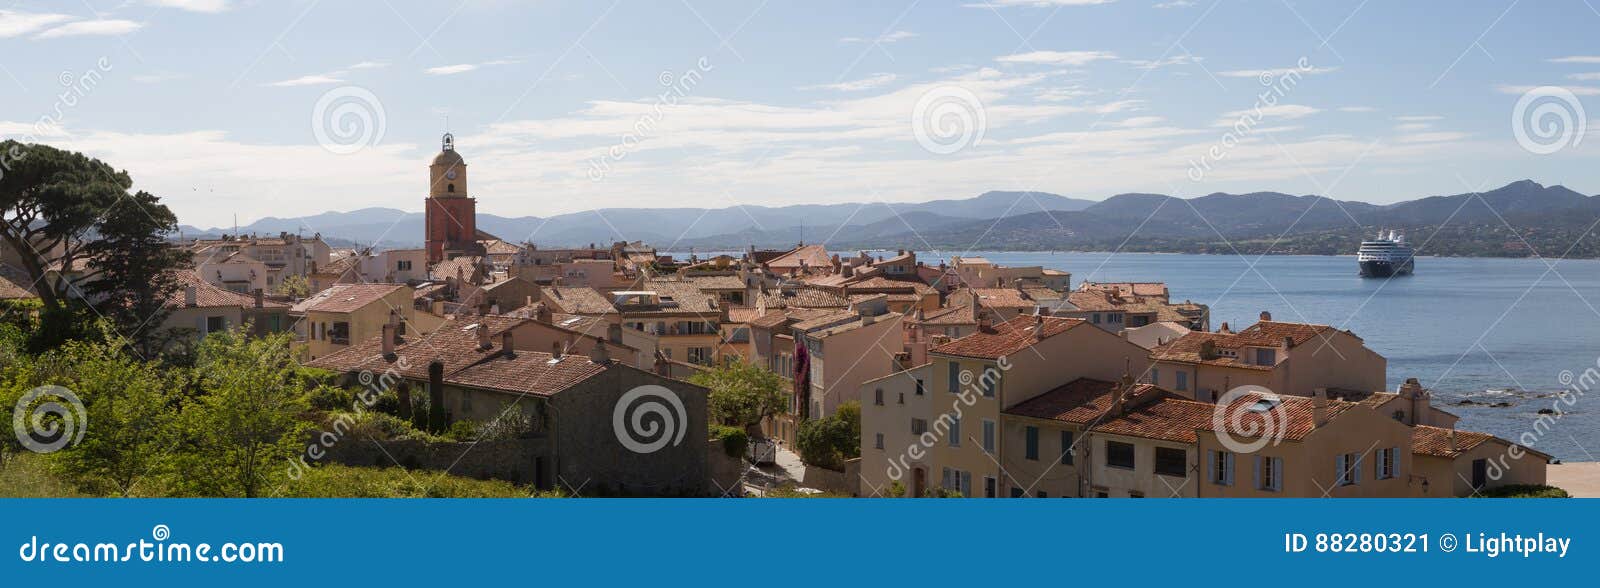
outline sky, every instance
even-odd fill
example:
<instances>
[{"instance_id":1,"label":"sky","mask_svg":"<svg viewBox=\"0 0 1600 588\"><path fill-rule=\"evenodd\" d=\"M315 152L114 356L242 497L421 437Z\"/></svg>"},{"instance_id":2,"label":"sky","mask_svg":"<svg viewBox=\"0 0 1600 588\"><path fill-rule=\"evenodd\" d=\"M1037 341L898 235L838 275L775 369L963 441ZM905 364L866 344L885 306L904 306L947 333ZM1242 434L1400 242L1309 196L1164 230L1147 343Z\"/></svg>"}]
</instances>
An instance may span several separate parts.
<instances>
[{"instance_id":1,"label":"sky","mask_svg":"<svg viewBox=\"0 0 1600 588\"><path fill-rule=\"evenodd\" d=\"M1600 194L1600 138L1585 139L1588 112L1600 112L1600 13L1594 0L1444 2L1236 0L745 1L281 0L87 0L80 2L0 1L0 136L82 151L129 171L137 187L160 195L185 224L207 227L376 206L421 211L430 161L448 130L465 160L480 213L545 216L604 207L713 207L965 198L990 190L1037 190L1094 200L1129 191L1194 196L1215 192L1277 191L1380 203L1489 189L1523 178Z\"/></svg>"}]
</instances>

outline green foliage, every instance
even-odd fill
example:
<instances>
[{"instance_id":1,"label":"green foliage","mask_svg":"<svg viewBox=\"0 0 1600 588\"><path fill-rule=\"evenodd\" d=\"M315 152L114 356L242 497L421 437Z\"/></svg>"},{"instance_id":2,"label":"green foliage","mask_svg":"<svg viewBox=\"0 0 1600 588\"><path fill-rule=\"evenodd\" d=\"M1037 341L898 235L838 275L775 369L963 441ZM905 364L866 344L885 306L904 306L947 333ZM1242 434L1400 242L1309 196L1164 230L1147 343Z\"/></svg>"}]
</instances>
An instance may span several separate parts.
<instances>
[{"instance_id":1,"label":"green foliage","mask_svg":"<svg viewBox=\"0 0 1600 588\"><path fill-rule=\"evenodd\" d=\"M797 437L796 449L805 463L834 470L842 470L844 461L859 456L860 422L860 403L852 402L843 403L831 417L801 422Z\"/></svg>"},{"instance_id":2,"label":"green foliage","mask_svg":"<svg viewBox=\"0 0 1600 588\"><path fill-rule=\"evenodd\" d=\"M735 361L720 367L695 374L688 381L709 389L708 408L713 421L735 426L748 427L759 425L764 418L785 412L787 404L787 397L784 392L784 382L778 375L762 367Z\"/></svg>"},{"instance_id":3,"label":"green foliage","mask_svg":"<svg viewBox=\"0 0 1600 588\"><path fill-rule=\"evenodd\" d=\"M928 498L962 498L963 494L957 490L938 487L930 487L925 489L923 497Z\"/></svg>"},{"instance_id":4,"label":"green foliage","mask_svg":"<svg viewBox=\"0 0 1600 588\"><path fill-rule=\"evenodd\" d=\"M559 491L539 491L502 481L481 480L422 471L410 471L400 468L376 468L323 465L306 469L300 479L284 485L276 496L296 498L512 498L533 497L562 497L566 495Z\"/></svg>"},{"instance_id":5,"label":"green foliage","mask_svg":"<svg viewBox=\"0 0 1600 588\"><path fill-rule=\"evenodd\" d=\"M891 482L888 488L888 495L893 498L904 498L907 494L907 489L904 483L898 480L896 480Z\"/></svg>"},{"instance_id":6,"label":"green foliage","mask_svg":"<svg viewBox=\"0 0 1600 588\"><path fill-rule=\"evenodd\" d=\"M479 426L476 422L469 420L459 420L452 423L444 435L449 440L460 442L471 441L477 438Z\"/></svg>"},{"instance_id":7,"label":"green foliage","mask_svg":"<svg viewBox=\"0 0 1600 588\"><path fill-rule=\"evenodd\" d=\"M300 418L309 408L304 392L307 383L296 367L291 335L282 333L250 339L241 329L209 334L200 346L195 378L201 393L195 405L185 411L185 431L191 445L180 457L180 466L189 474L183 478L185 485L177 491L186 495L259 497L272 476L282 472L282 464L298 455L311 424Z\"/></svg>"},{"instance_id":8,"label":"green foliage","mask_svg":"<svg viewBox=\"0 0 1600 588\"><path fill-rule=\"evenodd\" d=\"M749 441L748 435L743 428L729 426L717 425L712 427L711 434L712 441L721 441L726 454L732 457L742 458L745 454Z\"/></svg>"},{"instance_id":9,"label":"green foliage","mask_svg":"<svg viewBox=\"0 0 1600 588\"><path fill-rule=\"evenodd\" d=\"M79 444L50 455L56 469L87 492L102 495L131 496L144 477L161 475L171 453L179 444L178 427L180 396L173 393L184 389L186 373L161 369L157 364L143 362L129 356L126 350L112 344L72 342L54 353L70 364L70 373L58 382L76 393L87 409L88 431Z\"/></svg>"},{"instance_id":10,"label":"green foliage","mask_svg":"<svg viewBox=\"0 0 1600 588\"><path fill-rule=\"evenodd\" d=\"M1570 494L1561 488L1545 485L1518 484L1498 487L1484 490L1474 496L1486 498L1569 498Z\"/></svg>"},{"instance_id":11,"label":"green foliage","mask_svg":"<svg viewBox=\"0 0 1600 588\"><path fill-rule=\"evenodd\" d=\"M310 289L310 284L304 276L298 275L290 275L282 280L275 289L274 293L281 295L288 296L297 300L305 298L311 294Z\"/></svg>"},{"instance_id":12,"label":"green foliage","mask_svg":"<svg viewBox=\"0 0 1600 588\"><path fill-rule=\"evenodd\" d=\"M504 412L495 419L477 427L476 435L479 441L494 441L524 438L537 430L538 424L536 418L520 410L509 410Z\"/></svg>"},{"instance_id":13,"label":"green foliage","mask_svg":"<svg viewBox=\"0 0 1600 588\"><path fill-rule=\"evenodd\" d=\"M849 498L849 494L844 494L824 491L820 492L801 492L797 487L790 485L786 485L769 490L760 497L767 498Z\"/></svg>"},{"instance_id":14,"label":"green foliage","mask_svg":"<svg viewBox=\"0 0 1600 588\"><path fill-rule=\"evenodd\" d=\"M72 498L88 496L79 491L75 484L58 476L51 468L46 456L25 452L0 460L0 498Z\"/></svg>"}]
</instances>

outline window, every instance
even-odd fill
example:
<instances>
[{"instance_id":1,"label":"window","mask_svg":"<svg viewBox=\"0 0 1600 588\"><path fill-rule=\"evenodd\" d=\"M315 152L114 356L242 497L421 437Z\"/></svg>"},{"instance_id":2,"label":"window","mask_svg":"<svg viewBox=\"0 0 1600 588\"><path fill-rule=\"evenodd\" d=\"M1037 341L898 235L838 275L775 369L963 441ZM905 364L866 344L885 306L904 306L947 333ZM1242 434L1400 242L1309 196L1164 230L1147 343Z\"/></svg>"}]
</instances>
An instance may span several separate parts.
<instances>
[{"instance_id":1,"label":"window","mask_svg":"<svg viewBox=\"0 0 1600 588\"><path fill-rule=\"evenodd\" d=\"M206 317L206 333L218 332L221 331L226 330L225 323L225 317L219 316Z\"/></svg>"},{"instance_id":2,"label":"window","mask_svg":"<svg viewBox=\"0 0 1600 588\"><path fill-rule=\"evenodd\" d=\"M924 395L925 389L925 385L923 380L919 378L914 379L915 385L914 391L915 395L920 396Z\"/></svg>"},{"instance_id":3,"label":"window","mask_svg":"<svg viewBox=\"0 0 1600 588\"><path fill-rule=\"evenodd\" d=\"M1018 487L1012 487L1009 495L1013 498L1021 498L1025 496L1023 489Z\"/></svg>"},{"instance_id":4,"label":"window","mask_svg":"<svg viewBox=\"0 0 1600 588\"><path fill-rule=\"evenodd\" d=\"M412 260L398 260L396 266L397 271L408 271L412 269Z\"/></svg>"},{"instance_id":5,"label":"window","mask_svg":"<svg viewBox=\"0 0 1600 588\"><path fill-rule=\"evenodd\" d=\"M948 372L948 389L951 394L959 393L960 385L960 365L955 362L950 362Z\"/></svg>"},{"instance_id":6,"label":"window","mask_svg":"<svg viewBox=\"0 0 1600 588\"><path fill-rule=\"evenodd\" d=\"M1276 457L1256 456L1256 488L1264 491L1277 492L1282 491L1282 458Z\"/></svg>"},{"instance_id":7,"label":"window","mask_svg":"<svg viewBox=\"0 0 1600 588\"><path fill-rule=\"evenodd\" d=\"M1487 460L1482 458L1473 460L1471 467L1472 468L1471 483L1474 490L1483 488L1487 483Z\"/></svg>"},{"instance_id":8,"label":"window","mask_svg":"<svg viewBox=\"0 0 1600 588\"><path fill-rule=\"evenodd\" d=\"M952 417L950 423L948 445L951 447L960 447L961 443L961 420L957 417Z\"/></svg>"},{"instance_id":9,"label":"window","mask_svg":"<svg viewBox=\"0 0 1600 588\"><path fill-rule=\"evenodd\" d=\"M1073 433L1070 431L1061 431L1061 452L1060 463L1064 465L1069 465L1074 463L1074 444Z\"/></svg>"},{"instance_id":10,"label":"window","mask_svg":"<svg viewBox=\"0 0 1600 588\"><path fill-rule=\"evenodd\" d=\"M1025 429L1025 458L1034 461L1038 461L1039 431L1038 427L1028 425Z\"/></svg>"},{"instance_id":11,"label":"window","mask_svg":"<svg viewBox=\"0 0 1600 588\"><path fill-rule=\"evenodd\" d=\"M903 391L902 392L898 393L897 403L902 405L905 404L905 400Z\"/></svg>"},{"instance_id":12,"label":"window","mask_svg":"<svg viewBox=\"0 0 1600 588\"><path fill-rule=\"evenodd\" d=\"M985 419L982 424L982 438L984 451L991 454L995 453L995 429L996 425L994 421Z\"/></svg>"},{"instance_id":13,"label":"window","mask_svg":"<svg viewBox=\"0 0 1600 588\"><path fill-rule=\"evenodd\" d=\"M1094 324L1101 324L1101 313L1093 313L1091 316L1091 322Z\"/></svg>"},{"instance_id":14,"label":"window","mask_svg":"<svg viewBox=\"0 0 1600 588\"><path fill-rule=\"evenodd\" d=\"M1108 441L1106 445L1106 466L1127 469L1134 469L1135 465L1135 447L1131 444L1112 441Z\"/></svg>"},{"instance_id":15,"label":"window","mask_svg":"<svg viewBox=\"0 0 1600 588\"><path fill-rule=\"evenodd\" d=\"M1398 456L1397 448L1386 448L1377 450L1376 479L1390 479L1396 477Z\"/></svg>"},{"instance_id":16,"label":"window","mask_svg":"<svg viewBox=\"0 0 1600 588\"><path fill-rule=\"evenodd\" d=\"M1157 447L1155 451L1155 474L1177 477L1187 477L1187 453L1185 449L1177 448Z\"/></svg>"},{"instance_id":17,"label":"window","mask_svg":"<svg viewBox=\"0 0 1600 588\"><path fill-rule=\"evenodd\" d=\"M464 415L472 410L472 395L470 392L463 390L461 394L461 400L460 404Z\"/></svg>"},{"instance_id":18,"label":"window","mask_svg":"<svg viewBox=\"0 0 1600 588\"><path fill-rule=\"evenodd\" d=\"M875 433L875 448L880 450L884 449L885 442L884 441L884 433Z\"/></svg>"},{"instance_id":19,"label":"window","mask_svg":"<svg viewBox=\"0 0 1600 588\"><path fill-rule=\"evenodd\" d=\"M1108 498L1109 494L1108 493L1103 491L1098 491L1100 492L1096 492L1096 498Z\"/></svg>"},{"instance_id":20,"label":"window","mask_svg":"<svg viewBox=\"0 0 1600 588\"><path fill-rule=\"evenodd\" d=\"M1142 492L1130 491L1127 498L1145 498L1145 494Z\"/></svg>"},{"instance_id":21,"label":"window","mask_svg":"<svg viewBox=\"0 0 1600 588\"><path fill-rule=\"evenodd\" d=\"M1361 455L1353 453L1340 454L1336 459L1337 473L1336 481L1338 486L1342 486L1355 485L1359 483Z\"/></svg>"},{"instance_id":22,"label":"window","mask_svg":"<svg viewBox=\"0 0 1600 588\"><path fill-rule=\"evenodd\" d=\"M1151 368L1149 372L1150 376L1149 383L1153 385L1160 385L1159 370L1155 368Z\"/></svg>"},{"instance_id":23,"label":"window","mask_svg":"<svg viewBox=\"0 0 1600 588\"><path fill-rule=\"evenodd\" d=\"M921 435L927 431L927 423L926 419L914 418L911 421L911 433L914 435Z\"/></svg>"},{"instance_id":24,"label":"window","mask_svg":"<svg viewBox=\"0 0 1600 588\"><path fill-rule=\"evenodd\" d=\"M884 406L884 392L882 388L875 389L874 404L878 406Z\"/></svg>"},{"instance_id":25,"label":"window","mask_svg":"<svg viewBox=\"0 0 1600 588\"><path fill-rule=\"evenodd\" d=\"M1269 366L1275 364L1275 349L1270 349L1262 348L1256 350L1256 363L1259 365Z\"/></svg>"},{"instance_id":26,"label":"window","mask_svg":"<svg viewBox=\"0 0 1600 588\"><path fill-rule=\"evenodd\" d=\"M1036 491L1036 497L1039 498L1048 498L1048 495L1046 491L1040 490L1041 491Z\"/></svg>"},{"instance_id":27,"label":"window","mask_svg":"<svg viewBox=\"0 0 1600 588\"><path fill-rule=\"evenodd\" d=\"M991 367L986 367L983 372L982 382L980 383L984 396L990 398L994 398L998 390L1001 377L999 371Z\"/></svg>"},{"instance_id":28,"label":"window","mask_svg":"<svg viewBox=\"0 0 1600 588\"><path fill-rule=\"evenodd\" d=\"M984 485L985 491L984 496L987 498L995 498L997 495L997 481L994 477L986 476L984 478Z\"/></svg>"},{"instance_id":29,"label":"window","mask_svg":"<svg viewBox=\"0 0 1600 588\"><path fill-rule=\"evenodd\" d=\"M1234 482L1234 454L1222 451L1210 451L1209 476L1210 480L1214 485L1231 486Z\"/></svg>"},{"instance_id":30,"label":"window","mask_svg":"<svg viewBox=\"0 0 1600 588\"><path fill-rule=\"evenodd\" d=\"M942 487L948 490L959 492L964 496L971 496L971 473L966 471L957 470L949 468L943 468Z\"/></svg>"},{"instance_id":31,"label":"window","mask_svg":"<svg viewBox=\"0 0 1600 588\"><path fill-rule=\"evenodd\" d=\"M1178 391L1188 391L1188 373L1185 371L1177 371L1175 374L1175 389Z\"/></svg>"}]
</instances>

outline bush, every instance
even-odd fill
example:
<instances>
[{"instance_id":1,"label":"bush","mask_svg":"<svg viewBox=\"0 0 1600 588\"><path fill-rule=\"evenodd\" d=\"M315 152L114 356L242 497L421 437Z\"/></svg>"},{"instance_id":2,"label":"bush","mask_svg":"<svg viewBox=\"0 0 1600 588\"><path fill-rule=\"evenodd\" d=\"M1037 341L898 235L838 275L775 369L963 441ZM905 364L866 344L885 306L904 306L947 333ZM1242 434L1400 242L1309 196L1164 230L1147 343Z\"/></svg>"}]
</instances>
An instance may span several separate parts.
<instances>
[{"instance_id":1,"label":"bush","mask_svg":"<svg viewBox=\"0 0 1600 588\"><path fill-rule=\"evenodd\" d=\"M712 427L711 436L713 441L720 441L726 454L732 457L742 458L745 454L749 443L749 437L744 429L738 427L717 425Z\"/></svg>"},{"instance_id":2,"label":"bush","mask_svg":"<svg viewBox=\"0 0 1600 588\"><path fill-rule=\"evenodd\" d=\"M477 438L479 426L476 422L469 420L458 420L450 425L449 429L445 432L444 436L448 439L459 442L471 441Z\"/></svg>"},{"instance_id":3,"label":"bush","mask_svg":"<svg viewBox=\"0 0 1600 588\"><path fill-rule=\"evenodd\" d=\"M537 430L537 423L535 419L519 410L510 410L504 412L495 419L478 427L477 435L478 441L495 441L525 438Z\"/></svg>"},{"instance_id":4,"label":"bush","mask_svg":"<svg viewBox=\"0 0 1600 588\"><path fill-rule=\"evenodd\" d=\"M802 492L796 487L792 485L786 485L771 489L761 496L765 498L850 498L850 495L833 492L820 491Z\"/></svg>"},{"instance_id":5,"label":"bush","mask_svg":"<svg viewBox=\"0 0 1600 588\"><path fill-rule=\"evenodd\" d=\"M1478 497L1491 498L1569 498L1570 494L1562 489L1546 485L1517 484L1498 487L1485 490L1473 495Z\"/></svg>"},{"instance_id":6,"label":"bush","mask_svg":"<svg viewBox=\"0 0 1600 588\"><path fill-rule=\"evenodd\" d=\"M400 468L372 468L335 465L323 465L305 469L300 479L287 481L276 496L295 498L493 498L558 497L565 495L558 491L538 491L503 481L474 479L428 472L413 472Z\"/></svg>"},{"instance_id":7,"label":"bush","mask_svg":"<svg viewBox=\"0 0 1600 588\"><path fill-rule=\"evenodd\" d=\"M796 449L805 463L833 470L842 470L842 465L845 460L859 457L860 421L860 404L853 401L842 404L833 416L821 419L815 419L802 422L797 435Z\"/></svg>"}]
</instances>

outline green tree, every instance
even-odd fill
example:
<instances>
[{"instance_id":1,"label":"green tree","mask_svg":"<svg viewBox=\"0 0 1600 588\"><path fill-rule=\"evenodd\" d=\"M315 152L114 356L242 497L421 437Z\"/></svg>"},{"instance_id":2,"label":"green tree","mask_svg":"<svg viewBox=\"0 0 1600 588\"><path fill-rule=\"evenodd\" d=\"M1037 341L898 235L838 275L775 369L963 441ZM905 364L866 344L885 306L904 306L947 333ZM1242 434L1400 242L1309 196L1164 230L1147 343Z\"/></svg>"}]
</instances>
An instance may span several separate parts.
<instances>
[{"instance_id":1,"label":"green tree","mask_svg":"<svg viewBox=\"0 0 1600 588\"><path fill-rule=\"evenodd\" d=\"M689 381L708 389L708 409L713 419L720 423L749 429L760 424L763 419L786 411L787 397L784 391L784 381L776 374L764 368L738 361L732 361L723 366L695 374Z\"/></svg>"},{"instance_id":2,"label":"green tree","mask_svg":"<svg viewBox=\"0 0 1600 588\"><path fill-rule=\"evenodd\" d=\"M291 275L281 280L275 291L278 294L288 296L295 299L302 299L310 295L310 285L305 277L298 275Z\"/></svg>"},{"instance_id":3,"label":"green tree","mask_svg":"<svg viewBox=\"0 0 1600 588\"><path fill-rule=\"evenodd\" d=\"M158 240L177 226L174 214L148 193L128 194L132 182L127 173L80 153L8 140L0 143L0 242L15 252L29 283L34 283L42 304L41 327L35 334L34 349L52 347L80 332L73 327L83 325L74 312L73 284L65 280L44 280L47 273L63 268L81 270L76 282L102 295L121 331L134 333L147 317L137 314L163 299L154 297L172 286L158 277L162 270L174 267L178 256L153 253L165 245Z\"/></svg>"},{"instance_id":4,"label":"green tree","mask_svg":"<svg viewBox=\"0 0 1600 588\"><path fill-rule=\"evenodd\" d=\"M256 338L247 336L248 325L233 330L208 334L199 347L195 373L199 394L195 404L184 412L188 449L181 462L185 474L181 493L205 496L258 497L284 465L302 451L311 424L301 418L310 408L305 392L308 385L306 373L297 369L291 335L282 333Z\"/></svg>"},{"instance_id":5,"label":"green tree","mask_svg":"<svg viewBox=\"0 0 1600 588\"><path fill-rule=\"evenodd\" d=\"M841 469L845 460L860 456L860 404L852 401L841 404L832 416L804 421L797 432L796 449L805 463L835 470Z\"/></svg>"},{"instance_id":6,"label":"green tree","mask_svg":"<svg viewBox=\"0 0 1600 588\"><path fill-rule=\"evenodd\" d=\"M145 363L130 357L121 346L100 342L93 343L71 342L58 353L71 365L72 376L63 384L75 392L85 404L89 426L82 441L51 455L56 470L92 494L131 496L142 479L162 475L165 464L177 442L178 398L173 392L182 388L181 377L154 363Z\"/></svg>"}]
</instances>

